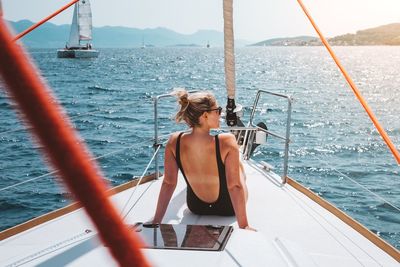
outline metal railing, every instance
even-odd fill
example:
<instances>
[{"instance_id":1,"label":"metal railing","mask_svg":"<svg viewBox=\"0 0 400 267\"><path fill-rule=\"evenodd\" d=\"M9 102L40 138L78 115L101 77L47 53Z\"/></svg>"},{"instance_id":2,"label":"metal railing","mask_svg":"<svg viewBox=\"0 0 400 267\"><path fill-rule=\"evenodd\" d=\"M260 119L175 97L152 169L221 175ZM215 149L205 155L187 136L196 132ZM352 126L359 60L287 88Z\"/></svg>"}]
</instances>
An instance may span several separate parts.
<instances>
[{"instance_id":1,"label":"metal railing","mask_svg":"<svg viewBox=\"0 0 400 267\"><path fill-rule=\"evenodd\" d=\"M291 117L292 105L292 98L289 96L268 91L264 90L258 90L256 96L253 106L251 116L250 114L249 126L256 127L258 131L262 131L270 135L279 139L284 140L285 144L284 151L283 174L281 178L283 183L287 183L288 163L289 150L290 136ZM285 137L260 127L256 125L254 125L253 121L255 113L261 94L266 94L268 95L287 99L288 104L287 109L287 113L286 132Z\"/></svg>"},{"instance_id":2,"label":"metal railing","mask_svg":"<svg viewBox=\"0 0 400 267\"><path fill-rule=\"evenodd\" d=\"M153 98L154 104L154 141L153 145L154 151L158 151L157 150L161 145L160 143L159 145L158 132L158 105L159 99L171 96L170 94L163 94L165 95L160 95ZM158 173L159 173L159 165L158 158L159 160L158 152L154 160L155 168L155 172Z\"/></svg>"}]
</instances>

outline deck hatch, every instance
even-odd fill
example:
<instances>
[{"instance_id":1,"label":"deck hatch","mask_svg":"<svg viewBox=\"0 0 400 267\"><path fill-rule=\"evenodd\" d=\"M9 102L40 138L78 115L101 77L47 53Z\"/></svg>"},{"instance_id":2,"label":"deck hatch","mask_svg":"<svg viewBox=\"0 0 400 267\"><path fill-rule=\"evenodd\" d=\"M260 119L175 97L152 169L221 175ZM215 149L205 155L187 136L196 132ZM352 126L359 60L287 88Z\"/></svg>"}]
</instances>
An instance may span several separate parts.
<instances>
[{"instance_id":1,"label":"deck hatch","mask_svg":"<svg viewBox=\"0 0 400 267\"><path fill-rule=\"evenodd\" d=\"M148 224L138 223L131 227L140 235L146 244L146 248L157 249L193 250L208 251L222 251L225 247L230 235L233 230L233 226L207 225L195 225L173 224Z\"/></svg>"}]
</instances>

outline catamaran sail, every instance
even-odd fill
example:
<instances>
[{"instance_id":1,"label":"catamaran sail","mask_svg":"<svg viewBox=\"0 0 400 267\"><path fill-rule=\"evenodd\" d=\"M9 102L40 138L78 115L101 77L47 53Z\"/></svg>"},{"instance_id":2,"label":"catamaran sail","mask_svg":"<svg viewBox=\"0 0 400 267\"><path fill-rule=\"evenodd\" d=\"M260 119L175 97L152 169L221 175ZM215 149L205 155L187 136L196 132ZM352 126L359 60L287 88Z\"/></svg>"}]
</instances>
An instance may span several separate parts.
<instances>
[{"instance_id":1,"label":"catamaran sail","mask_svg":"<svg viewBox=\"0 0 400 267\"><path fill-rule=\"evenodd\" d=\"M77 12L79 20L78 19L79 36L79 40L87 41L92 40L92 15L91 11L90 2L87 0L83 0L78 3L77 8L78 6L78 12Z\"/></svg>"},{"instance_id":2,"label":"catamaran sail","mask_svg":"<svg viewBox=\"0 0 400 267\"><path fill-rule=\"evenodd\" d=\"M90 42L92 39L92 17L91 8L89 0L81 0L75 4L70 32L70 36L65 49L58 51L58 57L98 57L98 51L92 50Z\"/></svg>"},{"instance_id":3,"label":"catamaran sail","mask_svg":"<svg viewBox=\"0 0 400 267\"><path fill-rule=\"evenodd\" d=\"M75 5L73 14L73 18L71 26L69 39L68 44L69 47L75 47L79 46L79 30L77 20L78 5Z\"/></svg>"},{"instance_id":4,"label":"catamaran sail","mask_svg":"<svg viewBox=\"0 0 400 267\"><path fill-rule=\"evenodd\" d=\"M88 41L92 40L92 17L90 3L88 0L82 0L77 3L74 8L73 17L68 44L69 47L77 47L81 46L80 41Z\"/></svg>"}]
</instances>

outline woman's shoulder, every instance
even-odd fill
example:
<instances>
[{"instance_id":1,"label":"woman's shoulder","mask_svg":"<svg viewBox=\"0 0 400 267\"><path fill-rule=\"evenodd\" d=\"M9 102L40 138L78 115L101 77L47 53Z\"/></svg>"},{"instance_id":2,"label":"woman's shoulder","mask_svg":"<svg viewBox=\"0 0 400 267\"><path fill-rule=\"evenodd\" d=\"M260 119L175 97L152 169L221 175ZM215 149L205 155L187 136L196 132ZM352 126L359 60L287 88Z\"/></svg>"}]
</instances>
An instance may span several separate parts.
<instances>
[{"instance_id":1,"label":"woman's shoulder","mask_svg":"<svg viewBox=\"0 0 400 267\"><path fill-rule=\"evenodd\" d=\"M218 138L222 146L226 147L230 147L237 148L237 142L235 136L231 133L223 133L218 135Z\"/></svg>"},{"instance_id":2,"label":"woman's shoulder","mask_svg":"<svg viewBox=\"0 0 400 267\"><path fill-rule=\"evenodd\" d=\"M175 147L177 142L178 136L183 132L174 132L176 133L172 133L170 136L166 145L168 147Z\"/></svg>"},{"instance_id":3,"label":"woman's shoulder","mask_svg":"<svg viewBox=\"0 0 400 267\"><path fill-rule=\"evenodd\" d=\"M177 140L179 135L182 133L180 132L175 132L171 134L168 140L168 141L167 145L168 144L176 143Z\"/></svg>"},{"instance_id":4,"label":"woman's shoulder","mask_svg":"<svg viewBox=\"0 0 400 267\"><path fill-rule=\"evenodd\" d=\"M234 135L231 133L220 133L222 134L218 134L219 141L220 139L221 141L222 142L235 142L236 144L236 139Z\"/></svg>"}]
</instances>

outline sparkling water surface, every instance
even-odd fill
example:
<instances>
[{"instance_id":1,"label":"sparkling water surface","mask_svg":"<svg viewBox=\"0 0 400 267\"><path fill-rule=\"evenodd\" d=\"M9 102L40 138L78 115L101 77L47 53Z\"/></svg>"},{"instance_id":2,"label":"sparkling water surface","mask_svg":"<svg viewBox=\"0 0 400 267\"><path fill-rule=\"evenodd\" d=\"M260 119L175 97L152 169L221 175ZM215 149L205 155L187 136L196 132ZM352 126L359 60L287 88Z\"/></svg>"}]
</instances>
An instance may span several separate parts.
<instances>
[{"instance_id":1,"label":"sparkling water surface","mask_svg":"<svg viewBox=\"0 0 400 267\"><path fill-rule=\"evenodd\" d=\"M387 147L328 54L322 47L249 47L236 49L237 102L245 106L245 119L249 116L256 91L260 89L290 95L294 98L291 126L291 137L289 165L289 175L338 207L395 246L400 249L400 184L399 167ZM103 173L113 186L126 182L142 173L153 153L152 138L154 133L152 97L169 92L174 87L185 87L191 89L206 89L215 93L220 103L225 104L223 53L221 48L148 48L144 49L102 49L97 59L77 60L56 58L56 51L49 49L34 49L29 52L58 100L62 104L72 123L95 157ZM55 180L40 153L42 148L30 135L20 113L15 109L15 105L7 94L0 90L0 231L68 204L72 195ZM400 50L396 47L333 47L342 62L397 148L400 149ZM256 122L264 121L270 130L284 135L286 127L286 101L263 96L256 112ZM278 173L282 173L283 143L269 136L267 144L257 149L254 155L255 160L264 160L275 166ZM171 119L176 108L173 98L160 103L160 130L163 135L184 127L175 125ZM31 182L8 188L9 186L37 177Z\"/></svg>"}]
</instances>

